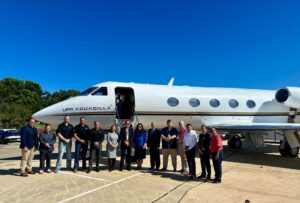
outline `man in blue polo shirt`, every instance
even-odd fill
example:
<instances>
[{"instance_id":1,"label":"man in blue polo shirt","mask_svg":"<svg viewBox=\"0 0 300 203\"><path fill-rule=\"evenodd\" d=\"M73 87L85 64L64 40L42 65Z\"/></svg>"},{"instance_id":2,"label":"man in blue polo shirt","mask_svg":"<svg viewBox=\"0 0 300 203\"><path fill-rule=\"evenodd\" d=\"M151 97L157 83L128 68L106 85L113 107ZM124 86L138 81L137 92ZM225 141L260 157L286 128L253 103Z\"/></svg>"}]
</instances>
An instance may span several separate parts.
<instances>
[{"instance_id":1,"label":"man in blue polo shirt","mask_svg":"<svg viewBox=\"0 0 300 203\"><path fill-rule=\"evenodd\" d=\"M36 128L34 127L35 123L35 119L31 118L28 122L28 125L27 125L22 128L21 129L20 133L21 137L21 143L20 145L22 156L20 167L20 176L25 177L27 177L29 173L30 174L35 174L35 173L32 169L32 161L34 157L34 153L38 148L38 133Z\"/></svg>"},{"instance_id":2,"label":"man in blue polo shirt","mask_svg":"<svg viewBox=\"0 0 300 203\"><path fill-rule=\"evenodd\" d=\"M167 123L167 127L166 127L161 131L162 143L163 161L163 168L160 170L164 171L167 170L168 160L169 155L171 155L173 168L173 171L176 172L177 162L177 145L178 133L177 129L173 127L173 124L171 120L168 120Z\"/></svg>"}]
</instances>

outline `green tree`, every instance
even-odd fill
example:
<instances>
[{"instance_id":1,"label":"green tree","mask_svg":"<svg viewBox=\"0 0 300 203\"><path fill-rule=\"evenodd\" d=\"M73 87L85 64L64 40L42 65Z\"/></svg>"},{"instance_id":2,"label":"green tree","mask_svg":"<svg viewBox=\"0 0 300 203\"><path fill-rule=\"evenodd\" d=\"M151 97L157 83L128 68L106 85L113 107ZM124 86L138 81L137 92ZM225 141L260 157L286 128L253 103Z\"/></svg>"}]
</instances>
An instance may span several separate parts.
<instances>
[{"instance_id":1,"label":"green tree","mask_svg":"<svg viewBox=\"0 0 300 203\"><path fill-rule=\"evenodd\" d=\"M5 78L0 81L0 128L16 128L20 127L24 124L26 119L30 118L33 113L43 108L71 97L80 93L76 90L61 90L57 91L52 94L46 91L42 91L40 84L36 83L32 81L27 81L19 80L12 78Z\"/></svg>"}]
</instances>

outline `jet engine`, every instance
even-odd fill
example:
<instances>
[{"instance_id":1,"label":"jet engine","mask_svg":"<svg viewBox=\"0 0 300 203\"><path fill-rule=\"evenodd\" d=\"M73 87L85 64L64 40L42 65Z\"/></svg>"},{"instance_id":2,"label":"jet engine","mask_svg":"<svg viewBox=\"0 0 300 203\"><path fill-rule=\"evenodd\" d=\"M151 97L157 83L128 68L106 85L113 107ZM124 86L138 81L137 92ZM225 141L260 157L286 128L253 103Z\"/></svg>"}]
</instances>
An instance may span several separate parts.
<instances>
[{"instance_id":1,"label":"jet engine","mask_svg":"<svg viewBox=\"0 0 300 203\"><path fill-rule=\"evenodd\" d=\"M275 100L278 102L283 104L288 107L293 108L299 109L300 107L300 88L298 87L285 87L278 90L277 91L275 95Z\"/></svg>"}]
</instances>

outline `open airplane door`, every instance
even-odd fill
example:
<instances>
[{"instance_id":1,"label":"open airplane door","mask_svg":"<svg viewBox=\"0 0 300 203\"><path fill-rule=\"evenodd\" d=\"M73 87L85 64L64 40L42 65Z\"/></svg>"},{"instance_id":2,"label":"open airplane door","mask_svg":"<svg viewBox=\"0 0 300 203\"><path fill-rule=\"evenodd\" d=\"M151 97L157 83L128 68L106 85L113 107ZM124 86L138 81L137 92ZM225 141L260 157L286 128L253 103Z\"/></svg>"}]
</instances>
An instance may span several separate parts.
<instances>
[{"instance_id":1,"label":"open airplane door","mask_svg":"<svg viewBox=\"0 0 300 203\"><path fill-rule=\"evenodd\" d=\"M116 119L121 120L133 120L134 116L135 102L134 91L132 88L124 87L116 87L115 89L115 93L116 111Z\"/></svg>"}]
</instances>

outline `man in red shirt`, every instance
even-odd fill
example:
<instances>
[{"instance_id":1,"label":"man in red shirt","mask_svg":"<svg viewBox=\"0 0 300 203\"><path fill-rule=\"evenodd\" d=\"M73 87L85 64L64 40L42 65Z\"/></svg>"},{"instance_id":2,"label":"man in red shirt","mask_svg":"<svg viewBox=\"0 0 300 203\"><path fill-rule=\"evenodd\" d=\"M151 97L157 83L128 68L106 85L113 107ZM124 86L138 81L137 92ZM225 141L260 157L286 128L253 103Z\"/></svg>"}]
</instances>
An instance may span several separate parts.
<instances>
[{"instance_id":1,"label":"man in red shirt","mask_svg":"<svg viewBox=\"0 0 300 203\"><path fill-rule=\"evenodd\" d=\"M220 136L217 132L215 128L212 128L211 131L212 136L211 137L211 146L210 144L211 149L213 165L215 172L215 176L214 183L221 183L222 173L222 167L223 151L222 140Z\"/></svg>"}]
</instances>

